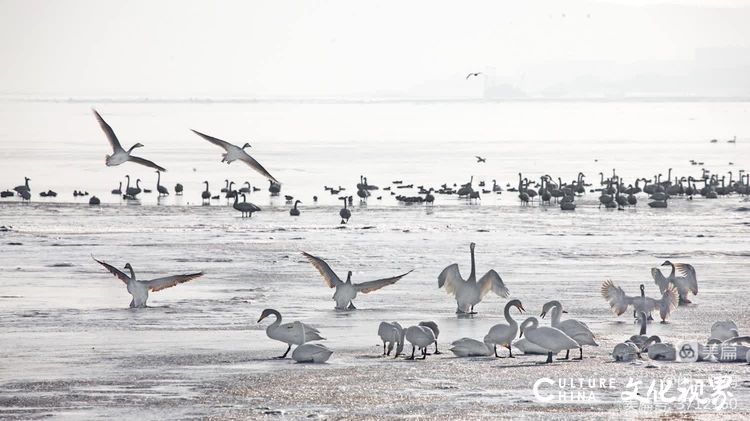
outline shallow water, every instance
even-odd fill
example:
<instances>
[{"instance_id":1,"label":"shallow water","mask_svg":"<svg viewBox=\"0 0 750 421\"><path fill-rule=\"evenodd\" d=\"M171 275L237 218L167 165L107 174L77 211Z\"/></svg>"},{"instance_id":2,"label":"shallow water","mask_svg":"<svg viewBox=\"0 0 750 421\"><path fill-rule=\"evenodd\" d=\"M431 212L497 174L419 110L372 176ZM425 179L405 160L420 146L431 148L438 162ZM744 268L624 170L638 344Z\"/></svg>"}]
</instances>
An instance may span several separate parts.
<instances>
[{"instance_id":1,"label":"shallow water","mask_svg":"<svg viewBox=\"0 0 750 421\"><path fill-rule=\"evenodd\" d=\"M108 145L85 104L2 103L0 114L8 131L0 135L0 177L10 189L29 174L35 197L30 204L0 199L0 224L13 227L0 235L0 334L0 409L3 417L31 418L51 414L61 418L126 417L135 410L146 419L206 417L256 417L265 415L373 418L411 416L481 418L499 414L537 416L552 412L593 418L622 411L619 391L606 391L598 403L544 405L534 401L530 388L539 377L655 377L674 373L708 377L721 373L735 376L738 409L718 415L731 416L750 411L747 367L743 364L656 364L662 368L609 363L611 347L637 331L628 315L614 317L598 291L603 280L610 279L634 296L643 282L650 297L659 294L648 270L666 259L694 264L701 287L693 306L679 308L667 325L652 323L650 332L672 340L705 339L714 320L735 319L743 333L750 320L745 310L750 225L743 198L672 200L668 209L649 209L642 194L638 207L624 211L598 210L596 193L579 198L576 212L564 213L557 207L520 207L514 194L485 195L477 205L438 194L435 207L398 205L390 196L354 207L350 224L340 227L336 200L322 189L323 184L346 186L352 194L361 172L383 188L392 180L434 185L480 179L514 183L517 171L534 178L546 172L570 181L581 169L592 182L615 166L626 180L673 169L679 175L701 175L687 160L700 159L714 172L747 167L746 104L575 103L565 104L104 104L99 109L117 132L146 144L142 154L168 167L169 187L177 180L191 188L183 198L169 197L158 206L154 194L129 204L107 193L127 171L147 179L150 171L131 166L106 168L101 161ZM506 300L489 294L473 319L456 319L454 301L435 285L438 272L456 261L465 275L469 272L468 243L476 241L478 273L494 268L531 315L538 315L544 302L559 298L572 316L589 324L602 346L585 350L590 359L537 368L540 357L509 359L453 359L449 354L412 362L379 358L378 322L395 319L406 325L430 318L440 323L442 349L463 336L481 338L501 317ZM208 206L179 206L196 203L202 178L218 186L223 178L259 180L238 164L220 165L220 150L185 131L188 126L241 142L249 137L259 160L284 183L282 192L303 198L302 216L292 219L283 198L270 198L265 191L250 195L264 210L244 220L223 200ZM327 365L311 366L269 359L284 351L284 345L268 339L257 317L267 306L281 311L285 320L300 320L318 327L335 353ZM352 269L355 283L416 269L393 286L356 298L357 312L334 312L332 294L300 251L324 257L340 275ZM206 271L203 278L151 295L147 310L130 310L124 285L91 260L91 255L121 267L129 261L142 279L178 272ZM102 207L90 207L68 194L75 188L86 189L106 200ZM35 195L48 187L62 192L57 199L46 201ZM738 133L738 144L708 143L710 137L729 138ZM487 155L487 166L473 163L473 154ZM320 196L318 205L306 198Z\"/></svg>"}]
</instances>

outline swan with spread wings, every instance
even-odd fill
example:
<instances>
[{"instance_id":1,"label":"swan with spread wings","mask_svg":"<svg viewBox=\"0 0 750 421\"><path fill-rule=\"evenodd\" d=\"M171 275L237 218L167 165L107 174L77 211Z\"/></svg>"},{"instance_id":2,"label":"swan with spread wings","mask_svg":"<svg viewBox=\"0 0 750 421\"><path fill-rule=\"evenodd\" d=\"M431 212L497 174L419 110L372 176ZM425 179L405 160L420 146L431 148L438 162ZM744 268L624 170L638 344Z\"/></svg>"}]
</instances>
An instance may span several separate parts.
<instances>
[{"instance_id":1,"label":"swan with spread wings","mask_svg":"<svg viewBox=\"0 0 750 421\"><path fill-rule=\"evenodd\" d=\"M148 299L149 291L156 292L197 278L203 276L203 272L170 276L148 280L137 280L133 269L130 263L126 263L125 268L130 271L130 276L111 265L102 261L92 257L95 261L105 267L111 273L125 284L132 297L129 308L145 308Z\"/></svg>"},{"instance_id":2,"label":"swan with spread wings","mask_svg":"<svg viewBox=\"0 0 750 421\"><path fill-rule=\"evenodd\" d=\"M631 306L634 312L634 317L640 312L645 312L649 320L653 319L650 314L654 311L658 310L663 323L676 308L678 300L678 292L670 285L663 291L660 300L645 296L645 287L642 283L640 286L640 296L630 296L625 293L623 289L615 285L611 280L607 280L602 284L601 291L602 296L607 300L613 311L618 316L622 314Z\"/></svg>"},{"instance_id":3,"label":"swan with spread wings","mask_svg":"<svg viewBox=\"0 0 750 421\"><path fill-rule=\"evenodd\" d=\"M237 160L241 161L274 183L279 184L278 180L274 177L255 159L246 152L245 153L245 148L251 147L250 143L245 143L241 148L223 140L214 137L191 129L192 132L204 139L224 149L226 153L222 154L222 162L229 164Z\"/></svg>"},{"instance_id":4,"label":"swan with spread wings","mask_svg":"<svg viewBox=\"0 0 750 421\"><path fill-rule=\"evenodd\" d=\"M438 288L445 287L446 292L455 296L457 303L457 314L476 314L473 307L480 302L488 292L492 291L502 297L507 298L510 293L508 289L499 275L495 270L490 270L477 281L476 276L474 251L475 249L475 243L470 243L471 263L471 271L468 279L464 280L461 276L457 262L445 268L438 277Z\"/></svg>"},{"instance_id":5,"label":"swan with spread wings","mask_svg":"<svg viewBox=\"0 0 750 421\"><path fill-rule=\"evenodd\" d=\"M127 150L124 149L121 145L111 126L110 127L96 110L92 109L93 112L101 128L104 132L113 150L113 155L106 155L105 162L107 166L116 166L126 162L132 162L155 169L162 172L166 172L167 170L151 161L132 155L131 152L136 148L145 146L140 143L136 143Z\"/></svg>"},{"instance_id":6,"label":"swan with spread wings","mask_svg":"<svg viewBox=\"0 0 750 421\"><path fill-rule=\"evenodd\" d=\"M659 268L652 268L651 273L655 282L659 287L662 294L670 285L674 286L679 294L679 306L692 303L688 298L689 293L698 294L698 283L695 269L692 265L683 263L673 263L667 259L661 266L671 266L671 272L667 278L663 275ZM679 273L679 278L676 274Z\"/></svg>"},{"instance_id":7,"label":"swan with spread wings","mask_svg":"<svg viewBox=\"0 0 750 421\"><path fill-rule=\"evenodd\" d=\"M412 272L411 270L403 274L388 278L380 279L368 282L356 283L351 283L352 271L348 272L346 281L342 281L325 261L320 258L304 252L301 252L320 273L328 287L336 289L332 299L336 302L335 310L352 310L356 309L352 302L356 297L358 293L369 293L395 283L403 277Z\"/></svg>"}]
</instances>

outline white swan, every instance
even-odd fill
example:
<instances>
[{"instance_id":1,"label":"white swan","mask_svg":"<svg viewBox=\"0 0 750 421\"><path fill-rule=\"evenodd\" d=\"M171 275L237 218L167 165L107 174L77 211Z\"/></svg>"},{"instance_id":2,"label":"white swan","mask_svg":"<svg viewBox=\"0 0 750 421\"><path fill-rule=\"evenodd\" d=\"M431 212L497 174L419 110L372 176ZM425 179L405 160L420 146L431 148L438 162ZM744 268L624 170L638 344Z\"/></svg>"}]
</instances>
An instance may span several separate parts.
<instances>
[{"instance_id":1,"label":"white swan","mask_svg":"<svg viewBox=\"0 0 750 421\"><path fill-rule=\"evenodd\" d=\"M130 270L130 276L109 264L92 257L95 261L100 264L116 277L125 283L127 290L131 295L132 299L129 306L131 308L143 308L147 307L147 303L149 291L156 292L197 278L203 276L203 272L194 273L190 274L176 275L148 280L137 280L133 269L130 263L126 263L125 268Z\"/></svg>"},{"instance_id":2,"label":"white swan","mask_svg":"<svg viewBox=\"0 0 750 421\"><path fill-rule=\"evenodd\" d=\"M282 318L281 314L276 309L264 309L258 321L259 324L262 320L271 315L275 316L275 321L266 328L266 333L269 338L286 343L288 347L284 354L276 358L281 359L285 358L289 352L292 345L300 345L308 341L313 341L326 339L319 335L319 330L301 322L303 329L295 328L295 323L289 323L281 324Z\"/></svg>"},{"instance_id":3,"label":"white swan","mask_svg":"<svg viewBox=\"0 0 750 421\"><path fill-rule=\"evenodd\" d=\"M439 355L437 354L441 354L438 349L438 339L440 332L439 328L436 322L432 321L422 321L418 323L418 326L426 327L432 330L433 333L435 337L435 341L434 342L435 346L435 350L434 354Z\"/></svg>"},{"instance_id":4,"label":"white swan","mask_svg":"<svg viewBox=\"0 0 750 421\"><path fill-rule=\"evenodd\" d=\"M412 346L412 355L406 359L414 359L415 349L418 348L422 353L422 359L426 359L427 351L427 347L431 344L435 342L435 337L433 332L429 327L421 326L409 326L405 332L405 338Z\"/></svg>"},{"instance_id":5,"label":"white swan","mask_svg":"<svg viewBox=\"0 0 750 421\"><path fill-rule=\"evenodd\" d=\"M639 350L637 346L631 342L625 342L615 345L612 354L613 357L616 362L629 362L635 360L639 355Z\"/></svg>"},{"instance_id":6,"label":"white swan","mask_svg":"<svg viewBox=\"0 0 750 421\"><path fill-rule=\"evenodd\" d=\"M511 346L515 348L521 352L526 355L547 355L547 350L529 341L525 338L521 338L513 341Z\"/></svg>"},{"instance_id":7,"label":"white swan","mask_svg":"<svg viewBox=\"0 0 750 421\"><path fill-rule=\"evenodd\" d=\"M669 343L655 343L647 348L647 353L649 358L653 360L662 361L672 361L676 360L676 350L674 345Z\"/></svg>"},{"instance_id":8,"label":"white swan","mask_svg":"<svg viewBox=\"0 0 750 421\"><path fill-rule=\"evenodd\" d=\"M303 343L296 347L292 354L292 359L299 363L323 363L327 361L334 352L321 344L306 343L305 325L298 321L294 321L292 329L297 331L302 337L302 341Z\"/></svg>"},{"instance_id":9,"label":"white swan","mask_svg":"<svg viewBox=\"0 0 750 421\"><path fill-rule=\"evenodd\" d=\"M489 356L493 354L493 349L491 344L483 342L470 338L463 338L453 342L450 350L456 357L468 357Z\"/></svg>"},{"instance_id":10,"label":"white swan","mask_svg":"<svg viewBox=\"0 0 750 421\"><path fill-rule=\"evenodd\" d=\"M561 330L579 344L580 357L576 359L583 360L582 349L583 345L599 346L595 340L595 336L585 323L579 321L574 319L568 319L564 321L559 320L563 311L562 304L558 301L554 300L544 304L541 316L543 319L547 312L551 310L551 326ZM568 350L564 359L569 359L569 350Z\"/></svg>"},{"instance_id":11,"label":"white swan","mask_svg":"<svg viewBox=\"0 0 750 421\"><path fill-rule=\"evenodd\" d=\"M525 335L529 341L547 350L547 359L544 363L552 363L552 354L556 354L563 350L567 350L579 348L578 343L560 330L552 327L540 327L538 321L535 317L529 317L520 325L520 336Z\"/></svg>"},{"instance_id":12,"label":"white swan","mask_svg":"<svg viewBox=\"0 0 750 421\"><path fill-rule=\"evenodd\" d=\"M113 150L113 155L106 155L105 162L107 166L116 166L129 161L152 168L166 173L167 170L151 161L131 155L132 150L143 145L139 143L134 144L131 148L126 151L121 145L112 128L108 125L97 111L93 109L92 110L100 126L104 132Z\"/></svg>"},{"instance_id":13,"label":"white swan","mask_svg":"<svg viewBox=\"0 0 750 421\"><path fill-rule=\"evenodd\" d=\"M513 358L512 349L512 342L518 333L518 323L510 316L510 307L516 307L522 314L525 310L520 300L514 299L505 304L504 311L504 316L508 324L497 324L491 327L488 333L484 338L484 342L492 346L495 357L500 357L497 353L497 345L507 348L509 352L509 358Z\"/></svg>"},{"instance_id":14,"label":"white swan","mask_svg":"<svg viewBox=\"0 0 750 421\"><path fill-rule=\"evenodd\" d=\"M405 331L398 322L394 322L390 323L386 322L381 322L378 329L378 334L383 342L383 355L388 357L396 345L396 352L393 358L396 358L403 351Z\"/></svg>"},{"instance_id":15,"label":"white swan","mask_svg":"<svg viewBox=\"0 0 750 421\"><path fill-rule=\"evenodd\" d=\"M678 300L678 292L671 286L665 289L660 299L654 299L649 297L645 297L645 285L640 285L641 297L633 297L629 296L619 287L614 285L611 280L606 280L601 287L601 294L607 300L613 311L618 316L624 313L628 307L632 306L634 313L634 317L637 312L644 311L651 319L651 313L658 309L663 323L665 323L671 312L675 310Z\"/></svg>"},{"instance_id":16,"label":"white swan","mask_svg":"<svg viewBox=\"0 0 750 421\"><path fill-rule=\"evenodd\" d=\"M716 339L721 342L723 342L729 339L734 338L739 336L738 330L737 326L735 322L730 320L723 321L718 321L714 323L711 327L710 334L710 339Z\"/></svg>"},{"instance_id":17,"label":"white swan","mask_svg":"<svg viewBox=\"0 0 750 421\"><path fill-rule=\"evenodd\" d=\"M677 290L679 295L679 305L688 304L692 302L688 299L688 295L691 291L694 295L698 295L698 283L695 269L692 265L681 263L673 263L667 260L660 266L671 266L671 272L666 278L658 268L652 268L651 273L655 282L659 287L662 294L671 283ZM678 271L681 277L675 276Z\"/></svg>"},{"instance_id":18,"label":"white swan","mask_svg":"<svg viewBox=\"0 0 750 421\"><path fill-rule=\"evenodd\" d=\"M280 184L258 161L245 152L245 148L250 147L250 143L245 143L241 148L230 143L202 133L195 130L191 129L195 134L212 143L223 148L227 152L221 155L223 158L221 162L226 162L228 165L237 160L240 160L265 177L274 183Z\"/></svg>"},{"instance_id":19,"label":"white swan","mask_svg":"<svg viewBox=\"0 0 750 421\"><path fill-rule=\"evenodd\" d=\"M305 252L301 252L319 272L329 288L336 288L333 298L336 303L335 309L340 310L351 310L356 309L352 302L358 293L369 293L395 283L403 277L412 272L411 270L401 275L367 282L353 284L351 281L352 272L349 271L345 282L341 280L324 260Z\"/></svg>"},{"instance_id":20,"label":"white swan","mask_svg":"<svg viewBox=\"0 0 750 421\"><path fill-rule=\"evenodd\" d=\"M446 293L455 295L457 303L457 309L456 313L466 313L475 314L473 309L475 305L479 303L488 292L492 291L501 296L508 298L509 292L498 273L493 270L489 271L477 281L476 276L474 251L475 247L475 243L470 243L471 263L471 272L468 279L464 280L461 276L458 268L458 264L453 264L445 268L438 277L438 288L445 286Z\"/></svg>"}]
</instances>

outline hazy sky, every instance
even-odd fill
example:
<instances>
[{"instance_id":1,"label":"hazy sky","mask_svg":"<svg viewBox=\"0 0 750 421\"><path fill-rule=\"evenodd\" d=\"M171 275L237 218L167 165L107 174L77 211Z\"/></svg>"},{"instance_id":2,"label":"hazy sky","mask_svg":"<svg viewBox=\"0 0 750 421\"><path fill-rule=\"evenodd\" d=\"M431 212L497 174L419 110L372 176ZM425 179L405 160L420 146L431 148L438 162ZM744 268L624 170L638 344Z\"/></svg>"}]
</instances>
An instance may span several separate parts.
<instances>
[{"instance_id":1,"label":"hazy sky","mask_svg":"<svg viewBox=\"0 0 750 421\"><path fill-rule=\"evenodd\" d=\"M561 77L556 67L562 63L568 73L586 75L591 63L616 63L646 72L657 61L679 62L693 60L697 49L719 47L750 48L750 1L707 0L681 1L433 1L78 1L0 0L0 93L78 96L96 95L197 96L239 96L262 97L291 96L410 96L473 95L477 87L468 88L463 78L467 72L492 69L499 78L523 85L525 74L536 74L537 84L553 83Z\"/></svg>"}]
</instances>

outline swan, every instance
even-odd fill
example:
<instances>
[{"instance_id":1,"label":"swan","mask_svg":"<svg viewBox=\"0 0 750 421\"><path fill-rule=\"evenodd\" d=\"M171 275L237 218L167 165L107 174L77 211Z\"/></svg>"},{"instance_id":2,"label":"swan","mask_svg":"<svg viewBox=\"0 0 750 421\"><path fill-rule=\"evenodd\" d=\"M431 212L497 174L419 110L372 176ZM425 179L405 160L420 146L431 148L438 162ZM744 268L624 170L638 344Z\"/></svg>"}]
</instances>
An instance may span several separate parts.
<instances>
[{"instance_id":1,"label":"swan","mask_svg":"<svg viewBox=\"0 0 750 421\"><path fill-rule=\"evenodd\" d=\"M234 198L233 208L236 210L241 212L241 217L252 217L252 213L255 212L261 211L261 208L254 204L246 201L246 195L242 193L243 202L239 204L238 199L239 195L235 195Z\"/></svg>"},{"instance_id":2,"label":"swan","mask_svg":"<svg viewBox=\"0 0 750 421\"><path fill-rule=\"evenodd\" d=\"M579 348L578 343L567 335L562 331L558 329L550 327L540 327L538 321L535 317L529 317L520 325L520 336L526 335L529 341L547 350L547 360L543 363L552 363L552 354L556 354L563 350L567 350Z\"/></svg>"},{"instance_id":3,"label":"swan","mask_svg":"<svg viewBox=\"0 0 750 421\"><path fill-rule=\"evenodd\" d=\"M711 327L710 332L710 339L716 339L722 342L739 336L738 330L737 326L735 322L730 320L726 320L724 321L718 321L714 323Z\"/></svg>"},{"instance_id":4,"label":"swan","mask_svg":"<svg viewBox=\"0 0 750 421\"><path fill-rule=\"evenodd\" d=\"M113 150L113 155L106 155L105 162L107 166L116 166L129 161L152 168L166 173L167 170L151 161L130 154L135 149L144 145L137 143L129 148L127 151L123 149L112 128L108 125L97 111L93 109L92 110L100 126L104 132Z\"/></svg>"},{"instance_id":5,"label":"swan","mask_svg":"<svg viewBox=\"0 0 750 421\"><path fill-rule=\"evenodd\" d=\"M547 312L551 310L551 326L562 331L577 342L579 345L580 356L576 359L583 360L582 349L583 345L599 346L595 340L595 336L585 323L579 321L574 319L569 319L561 321L561 313L565 312L562 307L562 304L558 301L554 300L546 303L543 307L541 317L544 318ZM563 359L569 359L569 349L568 351Z\"/></svg>"},{"instance_id":6,"label":"swan","mask_svg":"<svg viewBox=\"0 0 750 421\"><path fill-rule=\"evenodd\" d=\"M662 361L672 361L676 360L676 350L674 345L669 343L655 343L647 348L647 353L649 358L653 360Z\"/></svg>"},{"instance_id":7,"label":"swan","mask_svg":"<svg viewBox=\"0 0 750 421\"><path fill-rule=\"evenodd\" d=\"M111 194L118 195L122 194L122 182L120 181L119 183L119 187L111 191Z\"/></svg>"},{"instance_id":8,"label":"swan","mask_svg":"<svg viewBox=\"0 0 750 421\"><path fill-rule=\"evenodd\" d=\"M470 243L471 265L471 271L469 277L465 280L462 278L458 268L458 264L455 263L445 268L438 276L438 288L445 286L446 293L455 295L457 303L457 309L456 313L463 314L467 313L475 315L474 308L490 290L502 297L509 297L509 292L498 273L494 270L490 270L477 281L476 279L475 260L474 252L475 248L475 243Z\"/></svg>"},{"instance_id":9,"label":"swan","mask_svg":"<svg viewBox=\"0 0 750 421\"><path fill-rule=\"evenodd\" d=\"M23 191L30 192L29 180L30 181L32 180L31 179L27 177L23 177L25 178L25 184L14 187L14 191L18 194L20 195Z\"/></svg>"},{"instance_id":10,"label":"swan","mask_svg":"<svg viewBox=\"0 0 750 421\"><path fill-rule=\"evenodd\" d=\"M633 297L629 296L619 287L614 285L611 280L606 280L601 287L601 294L607 300L613 311L618 316L624 313L629 306L633 306L634 314L639 311L643 311L647 313L651 319L650 314L658 308L663 324L671 313L676 308L678 299L678 294L674 288L670 286L662 293L662 297L658 300L651 298L645 296L643 283L640 285L641 297Z\"/></svg>"},{"instance_id":11,"label":"swan","mask_svg":"<svg viewBox=\"0 0 750 421\"><path fill-rule=\"evenodd\" d=\"M650 338L647 335L648 314L644 311L637 312L637 321L639 322L640 328L639 334L631 336L628 341L636 345L639 349L639 352L643 348L643 344Z\"/></svg>"},{"instance_id":12,"label":"swan","mask_svg":"<svg viewBox=\"0 0 750 421\"><path fill-rule=\"evenodd\" d=\"M635 360L639 355L639 350L637 346L631 342L625 342L615 345L613 350L612 355L616 362L629 362Z\"/></svg>"},{"instance_id":13,"label":"swan","mask_svg":"<svg viewBox=\"0 0 750 421\"><path fill-rule=\"evenodd\" d=\"M504 316L508 324L497 324L491 327L488 333L484 338L484 342L493 346L493 349L495 357L500 357L497 353L497 344L508 349L510 358L513 358L511 346L512 346L512 342L518 333L518 323L511 317L510 312L511 307L516 307L522 314L525 310L520 300L514 299L506 303L504 310Z\"/></svg>"},{"instance_id":14,"label":"swan","mask_svg":"<svg viewBox=\"0 0 750 421\"><path fill-rule=\"evenodd\" d=\"M161 185L160 184L160 171L156 171L157 175L157 191L159 195L160 196L164 196L169 195L169 192L167 188Z\"/></svg>"},{"instance_id":15,"label":"swan","mask_svg":"<svg viewBox=\"0 0 750 421\"><path fill-rule=\"evenodd\" d=\"M292 359L299 363L323 363L327 361L333 353L333 351L321 344L306 343L305 325L298 321L292 322L292 330L300 333L302 338L302 344L298 345L292 353Z\"/></svg>"},{"instance_id":16,"label":"swan","mask_svg":"<svg viewBox=\"0 0 750 421\"><path fill-rule=\"evenodd\" d=\"M211 197L211 194L209 189L209 185L208 181L203 182L206 186L205 190L201 193L203 204L205 204L210 201Z\"/></svg>"},{"instance_id":17,"label":"swan","mask_svg":"<svg viewBox=\"0 0 750 421\"><path fill-rule=\"evenodd\" d=\"M396 349L394 357L395 359L403 351L405 332L401 325L397 322L387 323L389 322L381 322L378 329L378 334L383 342L383 356L389 356L395 345Z\"/></svg>"},{"instance_id":18,"label":"swan","mask_svg":"<svg viewBox=\"0 0 750 421\"><path fill-rule=\"evenodd\" d=\"M130 187L130 176L126 175L127 180L126 192L126 196L130 197L128 198L136 199L136 196L142 192L142 190L139 185L139 184L141 180L139 179L136 180L136 187Z\"/></svg>"},{"instance_id":19,"label":"swan","mask_svg":"<svg viewBox=\"0 0 750 421\"><path fill-rule=\"evenodd\" d=\"M415 359L415 349L418 348L422 353L422 360L426 359L427 353L427 347L431 344L435 342L434 332L430 328L423 326L409 326L405 332L405 338L412 346L412 352L411 356L406 358L411 360Z\"/></svg>"},{"instance_id":20,"label":"swan","mask_svg":"<svg viewBox=\"0 0 750 421\"><path fill-rule=\"evenodd\" d=\"M468 357L491 356L493 352L491 344L483 342L470 338L463 338L453 342L450 351L457 357Z\"/></svg>"},{"instance_id":21,"label":"swan","mask_svg":"<svg viewBox=\"0 0 750 421\"><path fill-rule=\"evenodd\" d=\"M297 322L281 324L282 318L281 314L276 309L264 309L257 323L259 323L268 316L275 315L275 321L266 328L266 333L269 338L289 344L285 354L275 358L282 359L286 357L290 350L292 345L301 345L306 342L326 339L319 335L319 330L303 323ZM295 323L300 323L303 329L295 328Z\"/></svg>"},{"instance_id":22,"label":"swan","mask_svg":"<svg viewBox=\"0 0 750 421\"><path fill-rule=\"evenodd\" d=\"M183 193L184 188L182 184L181 183L177 183L174 188L176 195L181 196Z\"/></svg>"},{"instance_id":23,"label":"swan","mask_svg":"<svg viewBox=\"0 0 750 421\"><path fill-rule=\"evenodd\" d=\"M529 341L525 338L521 338L513 341L511 347L514 347L521 352L526 355L547 355L547 350Z\"/></svg>"},{"instance_id":24,"label":"swan","mask_svg":"<svg viewBox=\"0 0 750 421\"><path fill-rule=\"evenodd\" d=\"M132 297L129 308L146 308L149 291L156 292L197 278L203 276L203 272L170 276L148 280L137 280L133 269L130 263L125 264L125 268L130 270L130 276L111 265L102 261L92 257L95 261L100 264L125 284Z\"/></svg>"},{"instance_id":25,"label":"swan","mask_svg":"<svg viewBox=\"0 0 750 421\"><path fill-rule=\"evenodd\" d=\"M430 329L433 333L435 337L435 341L434 342L435 346L435 350L434 354L439 355L437 354L441 354L438 349L438 344L437 342L440 332L439 328L436 322L432 321L422 321L418 323L418 326L426 327Z\"/></svg>"},{"instance_id":26,"label":"swan","mask_svg":"<svg viewBox=\"0 0 750 421\"><path fill-rule=\"evenodd\" d=\"M298 204L303 203L299 200L296 200L292 209L290 209L290 212L289 212L291 216L299 216L300 214L300 212L298 208L297 209Z\"/></svg>"},{"instance_id":27,"label":"swan","mask_svg":"<svg viewBox=\"0 0 750 421\"><path fill-rule=\"evenodd\" d=\"M349 271L345 282L341 280L324 260L305 252L301 252L308 260L319 272L323 278L326 285L330 288L336 288L333 299L336 303L335 309L340 310L351 310L356 309L352 302L356 297L358 293L369 293L395 283L403 277L412 272L411 270L401 275L365 282L353 284L351 281L352 272Z\"/></svg>"},{"instance_id":28,"label":"swan","mask_svg":"<svg viewBox=\"0 0 750 421\"><path fill-rule=\"evenodd\" d=\"M340 210L339 214L342 219L341 220L341 224L346 224L351 216L351 212L347 207L347 197L342 197L344 198L340 198L344 201L344 206L345 207Z\"/></svg>"},{"instance_id":29,"label":"swan","mask_svg":"<svg viewBox=\"0 0 750 421\"><path fill-rule=\"evenodd\" d=\"M237 160L240 160L265 177L274 183L279 183L258 161L245 152L245 148L250 147L250 143L245 143L241 148L230 143L202 133L195 130L191 129L192 132L206 140L224 149L226 153L222 154L222 162L229 164Z\"/></svg>"},{"instance_id":30,"label":"swan","mask_svg":"<svg viewBox=\"0 0 750 421\"><path fill-rule=\"evenodd\" d=\"M698 283L695 269L692 265L681 263L673 263L667 260L660 266L671 266L671 271L668 277L664 277L659 268L652 268L651 273L655 282L659 287L661 292L664 292L668 285L672 285L677 289L679 296L679 305L688 304L692 302L687 298L690 291L696 296L698 292ZM677 271L679 271L680 277L675 276Z\"/></svg>"}]
</instances>

